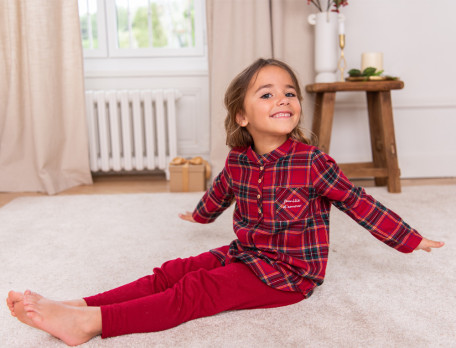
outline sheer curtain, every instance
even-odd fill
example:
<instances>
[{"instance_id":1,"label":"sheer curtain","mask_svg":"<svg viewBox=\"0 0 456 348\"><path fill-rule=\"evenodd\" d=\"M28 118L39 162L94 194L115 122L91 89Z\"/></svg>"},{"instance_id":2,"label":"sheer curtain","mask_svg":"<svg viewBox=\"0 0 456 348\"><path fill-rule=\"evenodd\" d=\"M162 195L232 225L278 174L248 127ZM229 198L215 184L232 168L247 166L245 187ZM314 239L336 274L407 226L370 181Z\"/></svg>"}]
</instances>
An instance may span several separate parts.
<instances>
[{"instance_id":1,"label":"sheer curtain","mask_svg":"<svg viewBox=\"0 0 456 348\"><path fill-rule=\"evenodd\" d=\"M35 191L53 194L76 185L92 183L88 158L88 144L85 118L82 51L80 36L77 1L49 0L45 1L23 0L1 0L0 6L0 191Z\"/></svg>"},{"instance_id":2,"label":"sheer curtain","mask_svg":"<svg viewBox=\"0 0 456 348\"><path fill-rule=\"evenodd\" d=\"M224 121L226 114L223 102L225 90L233 78L243 69L258 58L269 58L273 57L287 62L298 75L302 86L313 81L313 40L312 29L307 23L307 16L314 11L305 0L206 0L207 12L208 38L211 103L211 161L215 175L223 168L228 149L225 143ZM305 128L310 128L313 103L312 98L305 98L303 109L304 117L303 124Z\"/></svg>"}]
</instances>

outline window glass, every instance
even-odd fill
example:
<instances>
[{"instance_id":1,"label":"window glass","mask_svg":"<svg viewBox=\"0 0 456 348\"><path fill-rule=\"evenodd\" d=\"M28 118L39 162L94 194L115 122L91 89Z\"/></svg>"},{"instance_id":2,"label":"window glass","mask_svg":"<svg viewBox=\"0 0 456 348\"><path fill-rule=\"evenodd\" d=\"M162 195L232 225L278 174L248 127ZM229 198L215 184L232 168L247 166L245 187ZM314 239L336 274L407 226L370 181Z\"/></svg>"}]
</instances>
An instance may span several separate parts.
<instances>
[{"instance_id":1,"label":"window glass","mask_svg":"<svg viewBox=\"0 0 456 348\"><path fill-rule=\"evenodd\" d=\"M80 30L81 28L82 44L84 49L96 49L99 47L98 30L98 20L97 15L98 11L97 0L79 0L78 4L79 8Z\"/></svg>"},{"instance_id":2,"label":"window glass","mask_svg":"<svg viewBox=\"0 0 456 348\"><path fill-rule=\"evenodd\" d=\"M195 46L195 37L194 0L116 0L117 38L118 48L187 48Z\"/></svg>"}]
</instances>

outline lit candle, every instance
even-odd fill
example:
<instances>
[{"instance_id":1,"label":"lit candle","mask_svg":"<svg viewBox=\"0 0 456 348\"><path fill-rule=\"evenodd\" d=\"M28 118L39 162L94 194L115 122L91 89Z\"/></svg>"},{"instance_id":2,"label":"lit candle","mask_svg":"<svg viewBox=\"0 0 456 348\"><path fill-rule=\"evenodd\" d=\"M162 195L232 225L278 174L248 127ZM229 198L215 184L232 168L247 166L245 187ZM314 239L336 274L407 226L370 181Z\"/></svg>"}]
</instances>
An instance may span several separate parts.
<instances>
[{"instance_id":1,"label":"lit candle","mask_svg":"<svg viewBox=\"0 0 456 348\"><path fill-rule=\"evenodd\" d=\"M339 24L339 35L343 35L345 34L344 21L340 21Z\"/></svg>"},{"instance_id":2,"label":"lit candle","mask_svg":"<svg viewBox=\"0 0 456 348\"><path fill-rule=\"evenodd\" d=\"M377 52L371 52L367 53L363 53L362 55L361 70L363 71L368 67L374 67L378 70L376 71L383 70L383 53Z\"/></svg>"}]
</instances>

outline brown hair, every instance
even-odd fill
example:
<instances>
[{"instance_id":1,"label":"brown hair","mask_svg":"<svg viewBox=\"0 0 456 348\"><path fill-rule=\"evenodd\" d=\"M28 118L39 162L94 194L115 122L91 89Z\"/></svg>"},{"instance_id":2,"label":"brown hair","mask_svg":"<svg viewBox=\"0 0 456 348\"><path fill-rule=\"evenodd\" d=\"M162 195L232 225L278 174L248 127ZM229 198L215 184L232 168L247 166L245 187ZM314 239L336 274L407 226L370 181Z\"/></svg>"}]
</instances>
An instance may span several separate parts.
<instances>
[{"instance_id":1,"label":"brown hair","mask_svg":"<svg viewBox=\"0 0 456 348\"><path fill-rule=\"evenodd\" d=\"M249 85L251 81L263 67L270 66L276 66L281 68L288 72L293 82L299 102L301 103L303 98L297 77L291 68L285 63L275 59L264 59L260 58L236 76L230 84L226 91L224 101L227 111L227 115L225 119L226 143L230 148L239 147L247 147L253 145L253 139L245 127L241 127L236 121L236 115L244 110L244 100ZM296 140L308 144L312 142L305 137L303 132L298 124L288 136Z\"/></svg>"}]
</instances>

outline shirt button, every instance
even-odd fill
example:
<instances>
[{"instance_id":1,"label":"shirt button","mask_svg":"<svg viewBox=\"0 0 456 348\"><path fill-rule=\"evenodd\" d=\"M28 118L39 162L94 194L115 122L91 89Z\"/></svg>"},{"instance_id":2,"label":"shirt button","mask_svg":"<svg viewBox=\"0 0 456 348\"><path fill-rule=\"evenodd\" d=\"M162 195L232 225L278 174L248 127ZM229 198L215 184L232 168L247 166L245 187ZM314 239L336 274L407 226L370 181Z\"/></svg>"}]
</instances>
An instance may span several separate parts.
<instances>
[{"instance_id":1,"label":"shirt button","mask_svg":"<svg viewBox=\"0 0 456 348\"><path fill-rule=\"evenodd\" d=\"M262 209L258 208L258 213L261 214L261 210Z\"/></svg>"},{"instance_id":2,"label":"shirt button","mask_svg":"<svg viewBox=\"0 0 456 348\"><path fill-rule=\"evenodd\" d=\"M261 195L259 193L257 196L257 199L260 199L261 197Z\"/></svg>"},{"instance_id":3,"label":"shirt button","mask_svg":"<svg viewBox=\"0 0 456 348\"><path fill-rule=\"evenodd\" d=\"M262 178L258 179L258 183L261 183L262 179L260 179Z\"/></svg>"},{"instance_id":4,"label":"shirt button","mask_svg":"<svg viewBox=\"0 0 456 348\"><path fill-rule=\"evenodd\" d=\"M264 168L263 166L260 166L260 169L261 171L265 169Z\"/></svg>"}]
</instances>

